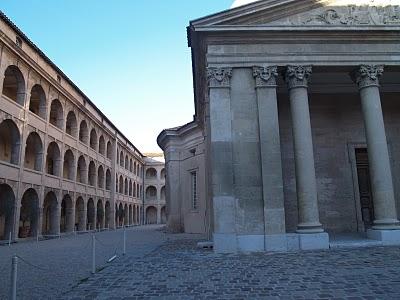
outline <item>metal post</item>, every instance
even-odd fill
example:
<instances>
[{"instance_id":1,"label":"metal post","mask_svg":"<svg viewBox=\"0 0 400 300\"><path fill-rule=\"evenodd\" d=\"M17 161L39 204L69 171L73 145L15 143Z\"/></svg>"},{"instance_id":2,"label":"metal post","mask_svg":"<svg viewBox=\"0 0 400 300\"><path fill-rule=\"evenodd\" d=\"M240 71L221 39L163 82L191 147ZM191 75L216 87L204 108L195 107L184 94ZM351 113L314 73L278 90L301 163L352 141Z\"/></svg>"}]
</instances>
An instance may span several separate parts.
<instances>
[{"instance_id":1,"label":"metal post","mask_svg":"<svg viewBox=\"0 0 400 300\"><path fill-rule=\"evenodd\" d=\"M96 256L95 249L95 234L93 234L92 237L92 274L95 274L96 272L96 267L95 254Z\"/></svg>"},{"instance_id":2,"label":"metal post","mask_svg":"<svg viewBox=\"0 0 400 300\"><path fill-rule=\"evenodd\" d=\"M123 232L123 255L127 254L126 253L126 229L124 225Z\"/></svg>"},{"instance_id":3,"label":"metal post","mask_svg":"<svg viewBox=\"0 0 400 300\"><path fill-rule=\"evenodd\" d=\"M17 290L17 270L18 258L15 254L12 258L12 262L11 279L10 298L12 300L16 300L17 298L17 294L16 296Z\"/></svg>"},{"instance_id":4,"label":"metal post","mask_svg":"<svg viewBox=\"0 0 400 300\"><path fill-rule=\"evenodd\" d=\"M12 233L10 230L9 235L9 239L8 246L12 245L11 244L12 237Z\"/></svg>"}]
</instances>

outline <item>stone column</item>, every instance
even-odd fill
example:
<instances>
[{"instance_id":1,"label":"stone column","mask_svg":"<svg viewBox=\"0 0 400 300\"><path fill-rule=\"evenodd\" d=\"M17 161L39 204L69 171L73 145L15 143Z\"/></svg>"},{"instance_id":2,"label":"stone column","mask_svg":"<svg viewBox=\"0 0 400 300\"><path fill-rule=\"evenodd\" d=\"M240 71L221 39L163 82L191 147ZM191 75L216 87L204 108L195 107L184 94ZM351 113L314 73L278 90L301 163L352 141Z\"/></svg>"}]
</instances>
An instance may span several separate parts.
<instances>
[{"instance_id":1,"label":"stone column","mask_svg":"<svg viewBox=\"0 0 400 300\"><path fill-rule=\"evenodd\" d=\"M322 233L323 229L319 219L317 191L316 179L314 161L312 137L308 98L308 80L312 70L312 66L288 66L285 77L289 90L290 101L293 131L294 147L295 164L297 199L298 203L298 214L299 222L297 228L297 233Z\"/></svg>"},{"instance_id":2,"label":"stone column","mask_svg":"<svg viewBox=\"0 0 400 300\"><path fill-rule=\"evenodd\" d=\"M386 137L379 90L379 78L383 73L383 66L363 65L352 74L354 80L357 84L360 92L362 109L364 120L367 144L369 165L372 192L373 198L375 219L373 229L380 230L385 230L400 229L397 217L393 186L391 170Z\"/></svg>"},{"instance_id":3,"label":"stone column","mask_svg":"<svg viewBox=\"0 0 400 300\"><path fill-rule=\"evenodd\" d=\"M285 217L283 188L281 155L278 110L277 104L276 81L278 74L276 65L268 67L253 67L253 75L256 81L256 85L258 108L258 119L260 135L260 140L262 171L263 189L264 211L265 237L265 251L283 251L287 250L287 244L285 234Z\"/></svg>"},{"instance_id":4,"label":"stone column","mask_svg":"<svg viewBox=\"0 0 400 300\"><path fill-rule=\"evenodd\" d=\"M236 223L236 202L234 192L233 157L232 134L232 121L231 106L230 83L232 72L232 68L213 68L207 68L207 76L209 87L210 115L210 142L211 172L212 176L211 183L214 219L214 231L213 235L214 249L217 252L237 252Z\"/></svg>"}]
</instances>

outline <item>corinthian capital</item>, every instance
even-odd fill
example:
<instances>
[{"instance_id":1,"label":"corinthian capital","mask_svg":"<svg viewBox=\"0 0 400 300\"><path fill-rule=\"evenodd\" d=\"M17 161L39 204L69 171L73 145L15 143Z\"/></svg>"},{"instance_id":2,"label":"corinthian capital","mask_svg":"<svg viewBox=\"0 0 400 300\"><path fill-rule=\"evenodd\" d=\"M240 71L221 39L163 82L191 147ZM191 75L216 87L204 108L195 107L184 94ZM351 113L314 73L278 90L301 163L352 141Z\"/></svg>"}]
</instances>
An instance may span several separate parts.
<instances>
[{"instance_id":1,"label":"corinthian capital","mask_svg":"<svg viewBox=\"0 0 400 300\"><path fill-rule=\"evenodd\" d=\"M207 68L207 78L209 86L210 87L218 88L219 87L230 87L230 79L232 76L232 68L220 68L211 67Z\"/></svg>"},{"instance_id":2,"label":"corinthian capital","mask_svg":"<svg viewBox=\"0 0 400 300\"><path fill-rule=\"evenodd\" d=\"M298 87L308 87L308 84L309 78L312 72L312 66L288 66L286 70L285 76L285 80L288 84L288 88L290 89Z\"/></svg>"},{"instance_id":3,"label":"corinthian capital","mask_svg":"<svg viewBox=\"0 0 400 300\"><path fill-rule=\"evenodd\" d=\"M278 75L277 66L270 66L268 67L253 67L253 76L256 80L256 87L276 87L277 85L276 83L276 79Z\"/></svg>"},{"instance_id":4,"label":"corinthian capital","mask_svg":"<svg viewBox=\"0 0 400 300\"><path fill-rule=\"evenodd\" d=\"M382 65L361 65L360 67L351 74L354 82L358 85L359 89L360 89L371 86L379 86L379 77L383 74L384 66Z\"/></svg>"}]
</instances>

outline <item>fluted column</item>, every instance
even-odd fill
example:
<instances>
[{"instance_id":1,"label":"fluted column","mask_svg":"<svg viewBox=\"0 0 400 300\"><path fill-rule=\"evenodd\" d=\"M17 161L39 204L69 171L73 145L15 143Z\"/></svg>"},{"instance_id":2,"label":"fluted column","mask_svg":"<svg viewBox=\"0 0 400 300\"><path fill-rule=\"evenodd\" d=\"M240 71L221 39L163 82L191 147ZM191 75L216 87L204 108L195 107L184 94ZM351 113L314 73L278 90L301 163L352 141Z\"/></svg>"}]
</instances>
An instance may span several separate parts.
<instances>
[{"instance_id":1,"label":"fluted column","mask_svg":"<svg viewBox=\"0 0 400 300\"><path fill-rule=\"evenodd\" d=\"M280 140L278 111L276 90L277 86L276 80L278 75L277 66L270 66L268 67L253 67L253 75L256 82L256 86L258 110L258 119L260 135L260 147L262 170L264 213L265 235L277 235L285 233L285 218L283 189L282 170ZM266 237L266 250L282 250L282 247L276 247L276 241L277 237L275 236L273 246L270 246L271 242ZM283 236L281 245L286 244L286 240Z\"/></svg>"},{"instance_id":2,"label":"fluted column","mask_svg":"<svg viewBox=\"0 0 400 300\"><path fill-rule=\"evenodd\" d=\"M366 135L371 185L372 191L375 217L373 229L400 229L397 217L393 186L386 136L379 92L379 78L383 73L383 66L363 65L351 75L359 88Z\"/></svg>"},{"instance_id":3,"label":"fluted column","mask_svg":"<svg viewBox=\"0 0 400 300\"><path fill-rule=\"evenodd\" d=\"M297 228L297 233L314 233L323 232L323 228L319 220L318 201L313 149L311 126L308 99L308 80L312 72L312 66L288 66L285 75L285 79L288 85L290 100L291 111L293 131L294 149L295 162L296 184L298 207L298 215L299 221Z\"/></svg>"}]
</instances>

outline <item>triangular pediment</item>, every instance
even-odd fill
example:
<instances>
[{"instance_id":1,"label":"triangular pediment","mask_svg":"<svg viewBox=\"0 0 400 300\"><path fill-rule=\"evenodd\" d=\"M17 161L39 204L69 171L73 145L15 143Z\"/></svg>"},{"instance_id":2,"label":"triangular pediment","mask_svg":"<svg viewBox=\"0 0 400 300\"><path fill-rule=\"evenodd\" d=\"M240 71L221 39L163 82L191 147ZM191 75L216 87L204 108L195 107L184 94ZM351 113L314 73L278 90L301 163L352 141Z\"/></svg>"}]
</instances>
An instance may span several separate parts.
<instances>
[{"instance_id":1,"label":"triangular pediment","mask_svg":"<svg viewBox=\"0 0 400 300\"><path fill-rule=\"evenodd\" d=\"M386 26L400 26L400 0L260 0L253 3L229 10L207 17L194 21L190 24L195 27L234 26L325 26L361 26L366 25L371 26L375 25Z\"/></svg>"}]
</instances>

